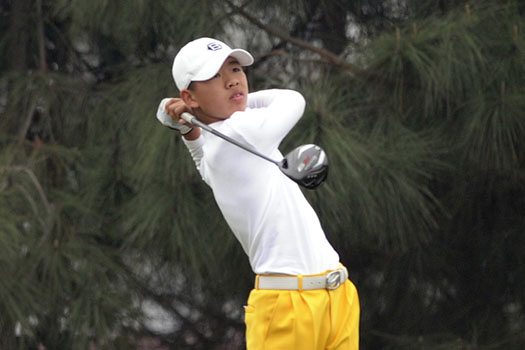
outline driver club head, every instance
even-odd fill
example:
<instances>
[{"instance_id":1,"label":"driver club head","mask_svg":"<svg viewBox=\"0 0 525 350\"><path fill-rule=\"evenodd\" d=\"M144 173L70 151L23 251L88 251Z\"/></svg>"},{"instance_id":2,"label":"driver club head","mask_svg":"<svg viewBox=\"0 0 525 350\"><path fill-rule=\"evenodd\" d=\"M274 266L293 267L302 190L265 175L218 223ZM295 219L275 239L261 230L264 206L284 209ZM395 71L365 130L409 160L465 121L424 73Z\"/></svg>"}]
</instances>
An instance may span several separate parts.
<instances>
[{"instance_id":1,"label":"driver club head","mask_svg":"<svg viewBox=\"0 0 525 350\"><path fill-rule=\"evenodd\" d=\"M289 152L280 163L279 167L283 173L303 187L310 189L314 189L318 186L327 178L329 165L327 156L323 149L316 145L312 144L306 144L298 147Z\"/></svg>"}]
</instances>

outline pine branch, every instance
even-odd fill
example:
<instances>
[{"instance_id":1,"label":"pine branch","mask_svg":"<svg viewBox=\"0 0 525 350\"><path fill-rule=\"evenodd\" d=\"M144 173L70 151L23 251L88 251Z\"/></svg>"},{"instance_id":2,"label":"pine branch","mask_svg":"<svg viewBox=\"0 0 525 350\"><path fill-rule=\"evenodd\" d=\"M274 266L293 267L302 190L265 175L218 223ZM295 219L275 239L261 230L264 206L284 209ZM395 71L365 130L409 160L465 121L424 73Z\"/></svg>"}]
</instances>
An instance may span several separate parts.
<instances>
[{"instance_id":1,"label":"pine branch","mask_svg":"<svg viewBox=\"0 0 525 350\"><path fill-rule=\"evenodd\" d=\"M253 24L271 35L279 38L294 45L317 54L325 61L340 67L348 71L356 76L366 76L369 75L356 66L343 60L342 58L331 52L325 49L316 47L302 40L283 33L262 23L243 9L245 5L241 6L236 6L229 0L227 0L228 5L234 10Z\"/></svg>"},{"instance_id":2,"label":"pine branch","mask_svg":"<svg viewBox=\"0 0 525 350\"><path fill-rule=\"evenodd\" d=\"M45 208L47 216L47 219L38 218L43 226L44 233L40 241L41 246L48 238L51 233L53 225L53 204L49 201L47 196L38 178L35 174L30 168L23 166L6 166L0 168L0 172L2 171L13 172L25 172L37 190L38 193ZM32 203L32 207L35 211L36 215L36 207L33 201L27 191L22 191L27 198L30 204Z\"/></svg>"},{"instance_id":3,"label":"pine branch","mask_svg":"<svg viewBox=\"0 0 525 350\"><path fill-rule=\"evenodd\" d=\"M23 124L19 131L18 136L18 145L21 145L25 139L33 118L33 115L37 105L36 98L33 98L30 105L29 106L27 114Z\"/></svg>"},{"instance_id":4,"label":"pine branch","mask_svg":"<svg viewBox=\"0 0 525 350\"><path fill-rule=\"evenodd\" d=\"M37 0L36 7L37 5L37 13L38 17L37 21L38 33L38 37L39 59L39 67L40 73L45 74L48 70L46 57L45 42L44 21L42 7L42 0Z\"/></svg>"},{"instance_id":5,"label":"pine branch","mask_svg":"<svg viewBox=\"0 0 525 350\"><path fill-rule=\"evenodd\" d=\"M51 215L52 206L47 197L37 177L32 170L24 166L8 166L0 168L0 171L3 170L11 172L25 172L31 180L35 186L43 202L47 212Z\"/></svg>"},{"instance_id":6,"label":"pine branch","mask_svg":"<svg viewBox=\"0 0 525 350\"><path fill-rule=\"evenodd\" d=\"M162 294L156 293L148 283L147 283L129 267L123 264L123 269L128 272L131 281L137 289L141 291L141 294L150 298L156 303L166 310L168 310L183 322L184 327L202 341L207 343L207 336L199 329L197 324L189 317L184 316L179 310L172 305L176 300L172 295L168 298L164 297Z\"/></svg>"}]
</instances>

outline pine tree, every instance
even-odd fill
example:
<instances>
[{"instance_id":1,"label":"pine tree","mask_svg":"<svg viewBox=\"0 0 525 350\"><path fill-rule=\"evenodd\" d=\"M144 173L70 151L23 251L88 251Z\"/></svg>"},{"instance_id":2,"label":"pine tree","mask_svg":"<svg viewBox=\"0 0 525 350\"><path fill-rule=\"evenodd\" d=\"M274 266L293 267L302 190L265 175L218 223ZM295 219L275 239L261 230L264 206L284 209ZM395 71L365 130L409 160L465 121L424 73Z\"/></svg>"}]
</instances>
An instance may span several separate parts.
<instances>
[{"instance_id":1,"label":"pine tree","mask_svg":"<svg viewBox=\"0 0 525 350\"><path fill-rule=\"evenodd\" d=\"M48 349L129 349L148 336L170 349L243 349L242 306L254 281L245 255L228 228L178 136L158 123L154 116L159 99L177 94L169 72L173 56L184 43L199 36L213 36L251 51L257 62L247 70L251 91L271 87L298 89L307 99L306 114L282 145L283 152L303 143L316 142L327 151L331 165L328 181L315 191L304 192L320 216L328 237L340 254L358 288L362 307L361 344L364 349L523 348L524 244L524 148L525 119L523 1L287 1L109 1L20 0L0 2L0 108L0 348L5 350L44 347ZM162 310L168 319L158 330L148 320L150 310Z\"/></svg>"}]
</instances>

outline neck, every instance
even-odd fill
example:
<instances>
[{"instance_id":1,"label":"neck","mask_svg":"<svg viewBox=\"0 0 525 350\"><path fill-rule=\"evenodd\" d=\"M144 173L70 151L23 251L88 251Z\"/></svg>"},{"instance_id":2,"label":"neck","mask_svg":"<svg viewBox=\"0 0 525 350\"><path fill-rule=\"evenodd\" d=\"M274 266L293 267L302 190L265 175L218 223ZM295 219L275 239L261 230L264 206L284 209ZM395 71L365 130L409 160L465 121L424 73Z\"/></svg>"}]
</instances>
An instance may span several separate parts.
<instances>
[{"instance_id":1,"label":"neck","mask_svg":"<svg viewBox=\"0 0 525 350\"><path fill-rule=\"evenodd\" d=\"M208 125L209 124L224 120L229 118L230 117L224 118L223 118L207 115L209 114L204 113L200 110L195 110L195 115L199 121L200 120L203 123Z\"/></svg>"}]
</instances>

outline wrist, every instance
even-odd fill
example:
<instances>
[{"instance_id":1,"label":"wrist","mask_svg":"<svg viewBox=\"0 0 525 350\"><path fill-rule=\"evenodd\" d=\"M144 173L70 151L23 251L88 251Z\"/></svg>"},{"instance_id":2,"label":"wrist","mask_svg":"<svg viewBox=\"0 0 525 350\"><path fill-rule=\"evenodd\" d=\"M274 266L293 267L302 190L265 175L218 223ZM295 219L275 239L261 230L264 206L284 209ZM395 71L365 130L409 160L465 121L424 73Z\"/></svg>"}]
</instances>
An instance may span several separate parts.
<instances>
[{"instance_id":1,"label":"wrist","mask_svg":"<svg viewBox=\"0 0 525 350\"><path fill-rule=\"evenodd\" d=\"M184 139L191 141L196 139L200 137L201 133L201 131L199 127L193 127L189 132L183 135Z\"/></svg>"}]
</instances>

